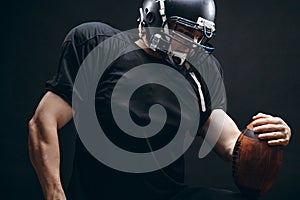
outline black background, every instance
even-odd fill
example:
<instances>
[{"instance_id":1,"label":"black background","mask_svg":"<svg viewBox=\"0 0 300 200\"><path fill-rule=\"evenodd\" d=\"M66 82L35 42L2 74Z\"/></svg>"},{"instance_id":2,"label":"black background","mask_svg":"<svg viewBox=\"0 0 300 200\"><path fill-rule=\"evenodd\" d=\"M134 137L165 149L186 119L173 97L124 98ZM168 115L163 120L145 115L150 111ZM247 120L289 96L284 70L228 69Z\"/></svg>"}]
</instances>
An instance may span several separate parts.
<instances>
[{"instance_id":1,"label":"black background","mask_svg":"<svg viewBox=\"0 0 300 200\"><path fill-rule=\"evenodd\" d=\"M79 1L75 0L53 1L39 0L1 3L1 74L1 128L0 149L2 161L0 167L0 199L42 199L41 191L36 177L29 160L27 148L27 124L44 92L44 83L54 75L57 67L60 45L66 33L73 27L81 23L89 21L103 21L123 30L135 28L141 0L112 0L108 1L94 0ZM293 130L293 137L289 146L284 149L284 162L276 184L262 199L295 199L299 189L300 166L298 153L300 149L298 141L300 128L297 121L300 85L298 79L300 63L299 39L300 33L299 23L300 15L298 2L294 0L254 0L250 1L230 0L216 0L217 6L217 35L213 41L216 48L214 53L223 66L224 70L228 101L228 113L236 122L241 129L250 121L252 115L260 111L274 115L278 115L287 120ZM231 178L229 165L211 153L207 158L194 161L190 169L197 174L188 180L193 183L236 190ZM197 153L199 147L195 147L191 152Z\"/></svg>"}]
</instances>

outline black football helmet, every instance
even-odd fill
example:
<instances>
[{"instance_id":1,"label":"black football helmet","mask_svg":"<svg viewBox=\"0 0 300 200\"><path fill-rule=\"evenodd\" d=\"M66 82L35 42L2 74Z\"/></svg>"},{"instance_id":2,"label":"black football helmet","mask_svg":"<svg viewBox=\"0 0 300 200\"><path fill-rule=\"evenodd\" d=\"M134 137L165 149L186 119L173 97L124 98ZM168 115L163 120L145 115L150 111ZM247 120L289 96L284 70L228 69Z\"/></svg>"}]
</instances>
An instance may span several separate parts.
<instances>
[{"instance_id":1,"label":"black football helmet","mask_svg":"<svg viewBox=\"0 0 300 200\"><path fill-rule=\"evenodd\" d=\"M142 28L144 28L149 46L152 50L157 51L164 54L166 58L170 60L177 65L182 66L187 57L191 53L184 53L172 50L171 46L171 42L175 40L188 48L192 51L197 48L203 50L203 49L207 52L211 52L215 49L207 43L215 34L215 5L214 0L144 0L140 13L139 24L140 36ZM192 38L183 36L176 31L178 24L191 30L202 31L202 37L196 41ZM174 58L176 57L177 62L174 62ZM171 23L173 27L169 27ZM176 39L180 36L180 40Z\"/></svg>"}]
</instances>

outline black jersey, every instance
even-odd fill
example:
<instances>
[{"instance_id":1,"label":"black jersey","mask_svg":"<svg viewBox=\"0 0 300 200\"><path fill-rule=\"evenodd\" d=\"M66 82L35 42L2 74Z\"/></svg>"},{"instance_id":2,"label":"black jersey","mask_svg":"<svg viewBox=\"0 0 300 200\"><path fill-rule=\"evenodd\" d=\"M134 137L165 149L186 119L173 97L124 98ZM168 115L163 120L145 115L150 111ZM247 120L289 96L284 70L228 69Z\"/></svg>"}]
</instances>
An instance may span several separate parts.
<instances>
[{"instance_id":1,"label":"black jersey","mask_svg":"<svg viewBox=\"0 0 300 200\"><path fill-rule=\"evenodd\" d=\"M111 108L111 99L114 88L121 77L136 66L140 66L146 63L158 63L172 67L169 63L163 60L149 56L143 49L137 48L134 42L134 36L129 35L130 39L122 40L122 37L113 41L105 53L99 60L104 62L112 53L113 49L128 49L131 45L135 49L119 56L114 62L110 63L102 77L100 77L95 95L95 108L98 120L105 134L113 143L122 148L132 152L142 153L156 150L161 148L165 145L173 138L181 119L180 106L173 93L166 88L156 84L148 84L138 89L132 96L130 100L130 114L134 122L142 127L149 123L149 108L154 104L161 104L165 109L168 117L165 124L158 134L150 138L138 138L127 135L120 129L114 120ZM172 198L181 188L185 187L184 180L184 160L182 156L171 164L156 171L144 173L129 173L116 170L103 164L93 157L87 150L81 141L77 139L72 177L67 190L67 199L79 199L139 199L163 200ZM83 24L73 29L66 37L62 47L62 53L60 59L58 71L55 77L46 83L46 90L54 92L65 100L71 105L75 79L80 67L89 53L105 40L121 32L103 23L96 22ZM213 109L225 107L225 100L223 94L219 94L216 89L211 95L201 75L197 71L196 75L202 87L206 109L200 111L199 130L205 122ZM201 100L198 89L197 84L186 70L183 69L177 70L189 81L199 103L200 108ZM222 80L212 77L213 85L218 85ZM211 64L220 66L215 59L210 59Z\"/></svg>"}]
</instances>

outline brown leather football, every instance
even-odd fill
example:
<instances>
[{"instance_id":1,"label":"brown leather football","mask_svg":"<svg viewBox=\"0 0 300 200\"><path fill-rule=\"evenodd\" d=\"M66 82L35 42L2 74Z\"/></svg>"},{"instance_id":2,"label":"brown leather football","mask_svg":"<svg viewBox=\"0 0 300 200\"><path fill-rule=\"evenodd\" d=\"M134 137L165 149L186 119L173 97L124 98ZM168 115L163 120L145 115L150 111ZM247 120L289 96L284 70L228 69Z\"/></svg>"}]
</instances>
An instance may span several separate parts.
<instances>
[{"instance_id":1,"label":"brown leather football","mask_svg":"<svg viewBox=\"0 0 300 200\"><path fill-rule=\"evenodd\" d=\"M259 140L257 136L253 130L253 125L250 123L247 127L239 136L236 142L234 149L232 160L232 173L234 180L240 191L244 194L249 197L256 197L260 196L270 189L275 181L276 178L282 163L282 150L281 146L269 146L266 141Z\"/></svg>"}]
</instances>

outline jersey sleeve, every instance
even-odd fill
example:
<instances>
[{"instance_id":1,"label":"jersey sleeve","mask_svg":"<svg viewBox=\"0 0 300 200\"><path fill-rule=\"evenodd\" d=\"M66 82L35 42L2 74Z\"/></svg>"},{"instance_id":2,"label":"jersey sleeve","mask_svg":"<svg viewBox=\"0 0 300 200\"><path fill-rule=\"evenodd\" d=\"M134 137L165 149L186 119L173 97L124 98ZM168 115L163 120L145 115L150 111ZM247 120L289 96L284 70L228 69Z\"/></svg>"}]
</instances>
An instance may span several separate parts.
<instances>
[{"instance_id":1,"label":"jersey sleeve","mask_svg":"<svg viewBox=\"0 0 300 200\"><path fill-rule=\"evenodd\" d=\"M220 109L226 111L227 103L226 96L226 92L224 82L223 70L221 66L221 65L216 58L212 56L211 61L212 62L211 67L209 74L210 74L208 78L209 87L208 87L210 95L211 101L211 110Z\"/></svg>"},{"instance_id":2,"label":"jersey sleeve","mask_svg":"<svg viewBox=\"0 0 300 200\"><path fill-rule=\"evenodd\" d=\"M71 105L72 99L72 95L73 85L76 75L77 72L79 68L80 64L76 58L77 58L77 52L75 48L74 47L74 42L70 40L68 41L64 41L61 48L61 55L59 61L58 69L56 74L53 78L53 79L46 82L46 91L49 91L53 92L61 97Z\"/></svg>"},{"instance_id":3,"label":"jersey sleeve","mask_svg":"<svg viewBox=\"0 0 300 200\"><path fill-rule=\"evenodd\" d=\"M51 91L58 95L72 105L72 97L74 82L78 71L83 61L92 50L100 43L118 32L118 30L111 27L105 24L98 22L92 22L88 23L82 24L74 28L67 34L61 47L61 53L58 65L58 69L53 79L46 82L46 91Z\"/></svg>"},{"instance_id":4,"label":"jersey sleeve","mask_svg":"<svg viewBox=\"0 0 300 200\"><path fill-rule=\"evenodd\" d=\"M223 79L223 72L220 64L214 56L210 55L201 61L203 62L196 66L194 72L199 82L200 82L204 98L199 100L200 102L200 112L201 116L200 121L200 128L206 122L213 110L217 109L221 109L226 111L226 94ZM203 107L205 108L203 111Z\"/></svg>"}]
</instances>

